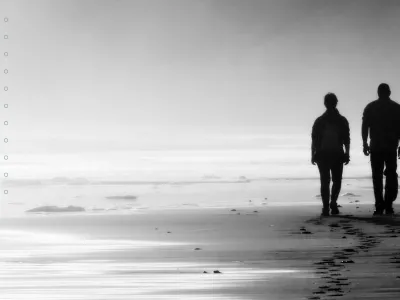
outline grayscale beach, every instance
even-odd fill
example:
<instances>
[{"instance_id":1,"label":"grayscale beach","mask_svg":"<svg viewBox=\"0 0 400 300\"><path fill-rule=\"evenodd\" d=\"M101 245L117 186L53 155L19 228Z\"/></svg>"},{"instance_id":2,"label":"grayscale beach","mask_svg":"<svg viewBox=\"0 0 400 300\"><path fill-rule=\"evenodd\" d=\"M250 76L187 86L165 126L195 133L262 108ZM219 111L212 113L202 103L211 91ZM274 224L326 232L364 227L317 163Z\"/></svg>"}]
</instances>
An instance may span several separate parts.
<instances>
[{"instance_id":1,"label":"grayscale beach","mask_svg":"<svg viewBox=\"0 0 400 300\"><path fill-rule=\"evenodd\" d=\"M352 300L373 300L400 299L400 199L391 204L398 194L398 174L400 118L400 0L357 0L347 1L289 0L0 0L0 300ZM379 189L380 177L388 179L385 198ZM335 181L334 193L328 193L330 181Z\"/></svg>"}]
</instances>

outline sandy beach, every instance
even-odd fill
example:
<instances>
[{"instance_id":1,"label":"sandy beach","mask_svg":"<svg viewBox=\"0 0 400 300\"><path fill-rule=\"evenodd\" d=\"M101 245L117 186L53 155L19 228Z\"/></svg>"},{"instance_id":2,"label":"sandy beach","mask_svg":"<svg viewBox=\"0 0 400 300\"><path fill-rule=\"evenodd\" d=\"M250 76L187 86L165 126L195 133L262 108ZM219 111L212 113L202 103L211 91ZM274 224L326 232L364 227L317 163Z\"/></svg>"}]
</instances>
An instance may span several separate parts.
<instances>
[{"instance_id":1,"label":"sandy beach","mask_svg":"<svg viewBox=\"0 0 400 300\"><path fill-rule=\"evenodd\" d=\"M198 207L182 206L178 209L139 209L129 213L99 214L49 214L0 219L1 261L0 275L2 284L0 294L2 299L244 299L398 299L400 292L400 223L398 217L371 217L372 203L354 203L355 194L344 194L340 199L342 214L336 217L320 217L319 199L315 198L313 204L263 205L255 201L245 204L227 207Z\"/></svg>"}]
</instances>

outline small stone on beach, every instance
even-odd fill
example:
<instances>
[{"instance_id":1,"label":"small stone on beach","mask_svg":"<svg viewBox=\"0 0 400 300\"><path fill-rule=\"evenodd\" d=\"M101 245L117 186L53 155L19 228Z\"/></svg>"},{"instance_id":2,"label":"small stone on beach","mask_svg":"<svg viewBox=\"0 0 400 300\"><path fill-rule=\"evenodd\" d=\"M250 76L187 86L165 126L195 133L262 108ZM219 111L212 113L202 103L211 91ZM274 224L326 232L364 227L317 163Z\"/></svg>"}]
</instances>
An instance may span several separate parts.
<instances>
[{"instance_id":1,"label":"small stone on beach","mask_svg":"<svg viewBox=\"0 0 400 300\"><path fill-rule=\"evenodd\" d=\"M341 261L341 263L354 263L354 261L352 260L345 260Z\"/></svg>"}]
</instances>

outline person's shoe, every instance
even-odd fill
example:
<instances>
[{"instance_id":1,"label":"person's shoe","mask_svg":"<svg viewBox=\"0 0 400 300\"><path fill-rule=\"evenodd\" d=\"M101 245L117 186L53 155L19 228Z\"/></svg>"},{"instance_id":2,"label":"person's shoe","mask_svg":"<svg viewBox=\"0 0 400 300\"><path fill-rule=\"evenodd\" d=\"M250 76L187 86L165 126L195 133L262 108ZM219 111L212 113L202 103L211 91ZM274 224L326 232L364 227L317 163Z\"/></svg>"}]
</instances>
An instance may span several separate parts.
<instances>
[{"instance_id":1,"label":"person's shoe","mask_svg":"<svg viewBox=\"0 0 400 300\"><path fill-rule=\"evenodd\" d=\"M340 212L338 208L339 207L333 207L335 208L331 208L331 215L338 215Z\"/></svg>"},{"instance_id":2,"label":"person's shoe","mask_svg":"<svg viewBox=\"0 0 400 300\"><path fill-rule=\"evenodd\" d=\"M329 212L329 208L323 208L322 211L321 216L329 216L330 215Z\"/></svg>"},{"instance_id":3,"label":"person's shoe","mask_svg":"<svg viewBox=\"0 0 400 300\"><path fill-rule=\"evenodd\" d=\"M391 208L386 208L385 213L387 215L394 215L394 211L393 207L389 207Z\"/></svg>"},{"instance_id":4,"label":"person's shoe","mask_svg":"<svg viewBox=\"0 0 400 300\"><path fill-rule=\"evenodd\" d=\"M377 209L373 212L373 216L382 216L383 214L383 209L379 209L381 208Z\"/></svg>"},{"instance_id":5,"label":"person's shoe","mask_svg":"<svg viewBox=\"0 0 400 300\"><path fill-rule=\"evenodd\" d=\"M331 202L330 206L331 212L332 215L336 215L340 213L339 212L338 206L336 202Z\"/></svg>"},{"instance_id":6,"label":"person's shoe","mask_svg":"<svg viewBox=\"0 0 400 300\"><path fill-rule=\"evenodd\" d=\"M383 215L384 209L385 208L383 203L378 203L380 204L375 204L375 210L373 214L373 216L379 216Z\"/></svg>"}]
</instances>

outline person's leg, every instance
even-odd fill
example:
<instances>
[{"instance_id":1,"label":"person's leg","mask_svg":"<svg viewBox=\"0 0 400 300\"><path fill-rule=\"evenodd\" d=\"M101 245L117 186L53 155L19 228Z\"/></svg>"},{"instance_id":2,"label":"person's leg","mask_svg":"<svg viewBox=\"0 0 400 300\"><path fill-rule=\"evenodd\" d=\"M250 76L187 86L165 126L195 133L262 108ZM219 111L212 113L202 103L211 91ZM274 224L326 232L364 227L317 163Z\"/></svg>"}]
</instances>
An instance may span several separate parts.
<instances>
[{"instance_id":1,"label":"person's leg","mask_svg":"<svg viewBox=\"0 0 400 300\"><path fill-rule=\"evenodd\" d=\"M342 160L339 158L333 161L331 166L332 174L332 183L333 181L332 188L331 197L330 208L334 211L332 212L337 212L337 200L339 196L341 188L343 169L343 164Z\"/></svg>"},{"instance_id":2,"label":"person's leg","mask_svg":"<svg viewBox=\"0 0 400 300\"><path fill-rule=\"evenodd\" d=\"M375 200L375 204L376 212L381 213L384 208L383 193L383 175L384 163L383 154L380 152L371 152L371 162L372 176L374 192Z\"/></svg>"},{"instance_id":3,"label":"person's leg","mask_svg":"<svg viewBox=\"0 0 400 300\"><path fill-rule=\"evenodd\" d=\"M384 158L386 166L385 175L386 175L385 194L384 201L385 199L385 208L387 213L392 213L393 211L392 203L396 200L398 192L398 185L397 162L397 155L396 151L391 151L386 153Z\"/></svg>"},{"instance_id":4,"label":"person's leg","mask_svg":"<svg viewBox=\"0 0 400 300\"><path fill-rule=\"evenodd\" d=\"M329 213L329 206L330 188L329 190L330 182L330 171L328 162L324 159L320 159L317 163L320 175L320 177L321 189L320 189L323 206L324 211L328 211Z\"/></svg>"}]
</instances>

